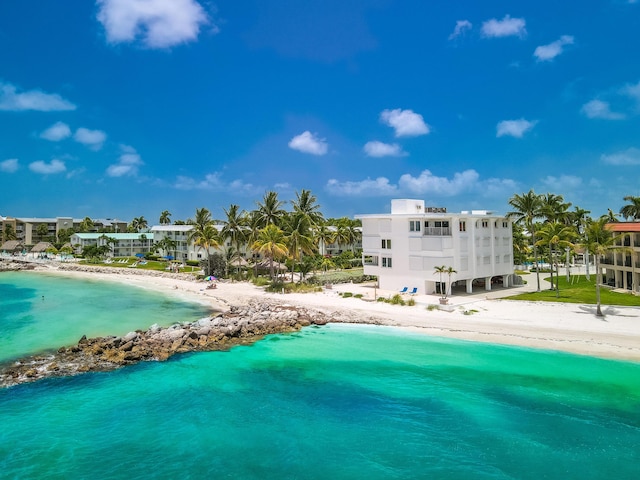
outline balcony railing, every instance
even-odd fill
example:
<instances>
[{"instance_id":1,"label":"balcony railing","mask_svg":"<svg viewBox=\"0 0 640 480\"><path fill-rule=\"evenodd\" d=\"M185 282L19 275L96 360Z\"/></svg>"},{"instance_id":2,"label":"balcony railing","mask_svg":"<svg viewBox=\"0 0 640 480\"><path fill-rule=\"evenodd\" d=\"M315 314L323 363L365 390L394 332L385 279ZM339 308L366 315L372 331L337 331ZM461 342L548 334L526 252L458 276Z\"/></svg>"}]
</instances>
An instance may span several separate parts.
<instances>
[{"instance_id":1,"label":"balcony railing","mask_svg":"<svg viewBox=\"0 0 640 480\"><path fill-rule=\"evenodd\" d=\"M423 231L423 235L428 236L451 236L451 227L425 227Z\"/></svg>"}]
</instances>

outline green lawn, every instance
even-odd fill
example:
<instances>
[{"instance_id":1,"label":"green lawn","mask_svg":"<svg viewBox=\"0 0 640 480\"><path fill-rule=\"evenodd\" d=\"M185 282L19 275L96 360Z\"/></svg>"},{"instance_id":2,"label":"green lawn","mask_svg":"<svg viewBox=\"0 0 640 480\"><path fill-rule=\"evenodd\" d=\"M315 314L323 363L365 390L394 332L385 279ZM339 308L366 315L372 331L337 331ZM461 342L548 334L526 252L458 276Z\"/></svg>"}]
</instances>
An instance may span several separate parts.
<instances>
[{"instance_id":1,"label":"green lawn","mask_svg":"<svg viewBox=\"0 0 640 480\"><path fill-rule=\"evenodd\" d=\"M167 271L168 262L164 261L142 260L142 264L139 258L133 257L128 257L128 263L119 263L120 259L124 261L125 257L115 259L111 263L101 262L90 262L84 261L78 262L81 264L110 267L115 268L131 268L160 271ZM180 268L180 273L191 273L201 270L197 267L188 266L184 268ZM138 265L136 267L132 267L133 263Z\"/></svg>"},{"instance_id":2,"label":"green lawn","mask_svg":"<svg viewBox=\"0 0 640 480\"><path fill-rule=\"evenodd\" d=\"M596 298L595 285L596 275L591 275L591 280L587 280L584 275L575 275L571 277L571 281L567 283L565 275L561 275L559 294L554 290L545 289L540 292L525 293L509 297L504 299L513 300L544 301L569 303L596 304ZM601 304L606 305L629 306L640 306L640 297L632 295L631 293L619 293L611 291L610 288L600 287L601 300ZM535 282L535 276L527 277L527 282ZM550 277L545 277L545 280L550 281Z\"/></svg>"}]
</instances>

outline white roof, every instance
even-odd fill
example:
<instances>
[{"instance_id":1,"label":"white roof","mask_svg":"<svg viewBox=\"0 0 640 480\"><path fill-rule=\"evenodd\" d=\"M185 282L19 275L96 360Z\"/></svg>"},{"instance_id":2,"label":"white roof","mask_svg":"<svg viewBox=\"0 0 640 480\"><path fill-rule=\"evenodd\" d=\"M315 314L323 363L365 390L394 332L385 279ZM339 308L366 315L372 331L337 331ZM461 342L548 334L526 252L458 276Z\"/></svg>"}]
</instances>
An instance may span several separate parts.
<instances>
[{"instance_id":1,"label":"white roof","mask_svg":"<svg viewBox=\"0 0 640 480\"><path fill-rule=\"evenodd\" d=\"M149 231L156 232L187 232L193 229L193 225L154 225Z\"/></svg>"}]
</instances>

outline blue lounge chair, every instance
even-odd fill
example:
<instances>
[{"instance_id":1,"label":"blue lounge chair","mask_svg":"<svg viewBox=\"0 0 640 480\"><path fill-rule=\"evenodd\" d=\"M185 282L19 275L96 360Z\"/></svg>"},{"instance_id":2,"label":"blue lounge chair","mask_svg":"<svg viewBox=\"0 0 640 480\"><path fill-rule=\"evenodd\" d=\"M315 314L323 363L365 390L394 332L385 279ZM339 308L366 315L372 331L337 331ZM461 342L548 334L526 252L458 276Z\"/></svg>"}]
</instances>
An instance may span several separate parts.
<instances>
[{"instance_id":1,"label":"blue lounge chair","mask_svg":"<svg viewBox=\"0 0 640 480\"><path fill-rule=\"evenodd\" d=\"M407 292L408 291L408 287L404 287L399 293L403 294Z\"/></svg>"},{"instance_id":2,"label":"blue lounge chair","mask_svg":"<svg viewBox=\"0 0 640 480\"><path fill-rule=\"evenodd\" d=\"M410 293L410 295L414 295L417 294L417 287L414 287Z\"/></svg>"}]
</instances>

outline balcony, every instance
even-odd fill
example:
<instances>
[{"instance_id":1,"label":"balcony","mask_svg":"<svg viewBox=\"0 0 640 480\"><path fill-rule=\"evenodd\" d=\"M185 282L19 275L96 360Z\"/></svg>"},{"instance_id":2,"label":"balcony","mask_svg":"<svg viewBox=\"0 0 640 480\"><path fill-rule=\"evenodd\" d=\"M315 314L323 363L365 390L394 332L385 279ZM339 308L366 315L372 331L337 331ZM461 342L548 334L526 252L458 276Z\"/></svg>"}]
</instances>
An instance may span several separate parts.
<instances>
[{"instance_id":1,"label":"balcony","mask_svg":"<svg viewBox=\"0 0 640 480\"><path fill-rule=\"evenodd\" d=\"M379 264L379 258L378 256L370 255L364 255L363 258L363 265L366 266L378 266Z\"/></svg>"},{"instance_id":2,"label":"balcony","mask_svg":"<svg viewBox=\"0 0 640 480\"><path fill-rule=\"evenodd\" d=\"M423 234L425 236L451 236L452 232L451 227L424 227Z\"/></svg>"}]
</instances>

